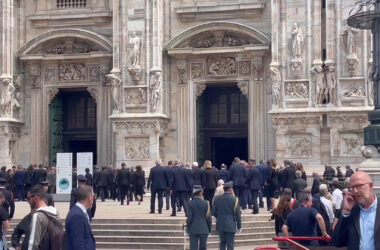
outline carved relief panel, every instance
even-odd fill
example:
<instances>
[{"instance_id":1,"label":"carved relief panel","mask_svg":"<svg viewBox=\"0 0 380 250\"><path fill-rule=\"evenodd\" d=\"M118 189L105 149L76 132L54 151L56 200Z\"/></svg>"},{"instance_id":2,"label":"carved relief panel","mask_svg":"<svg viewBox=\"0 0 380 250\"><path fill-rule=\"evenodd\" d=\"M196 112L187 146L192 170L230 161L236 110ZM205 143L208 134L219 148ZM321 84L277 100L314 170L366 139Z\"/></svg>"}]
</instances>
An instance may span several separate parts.
<instances>
[{"instance_id":1,"label":"carved relief panel","mask_svg":"<svg viewBox=\"0 0 380 250\"><path fill-rule=\"evenodd\" d=\"M204 68L204 62L202 61L193 61L195 62L191 62L191 78L194 79L194 80L203 78L204 76L205 69Z\"/></svg>"},{"instance_id":2,"label":"carved relief panel","mask_svg":"<svg viewBox=\"0 0 380 250\"><path fill-rule=\"evenodd\" d=\"M57 70L59 70L55 67L49 67L44 69L44 83L47 84L53 84L57 82L58 81L57 76Z\"/></svg>"},{"instance_id":3,"label":"carved relief panel","mask_svg":"<svg viewBox=\"0 0 380 250\"><path fill-rule=\"evenodd\" d=\"M206 61L207 75L210 76L220 76L235 75L237 74L237 70L236 59L233 57L221 57L219 58L208 58Z\"/></svg>"},{"instance_id":4,"label":"carved relief panel","mask_svg":"<svg viewBox=\"0 0 380 250\"><path fill-rule=\"evenodd\" d=\"M365 83L364 79L360 80L356 79L342 80L341 78L340 83L340 91L339 96L341 103L341 105L346 106L361 106L365 104L366 94Z\"/></svg>"},{"instance_id":5,"label":"carved relief panel","mask_svg":"<svg viewBox=\"0 0 380 250\"><path fill-rule=\"evenodd\" d=\"M298 158L305 158L311 155L312 155L312 144L311 135L309 134L288 134L286 137L286 154L289 156L295 156Z\"/></svg>"},{"instance_id":6,"label":"carved relief panel","mask_svg":"<svg viewBox=\"0 0 380 250\"><path fill-rule=\"evenodd\" d=\"M87 80L87 69L84 63L63 63L58 66L59 78L58 76L59 81L83 81Z\"/></svg>"},{"instance_id":7,"label":"carved relief panel","mask_svg":"<svg viewBox=\"0 0 380 250\"><path fill-rule=\"evenodd\" d=\"M147 103L147 99L146 90L147 89L139 87L141 88L130 88L126 89L126 96L125 101L126 99L126 105L129 106L142 105L146 105Z\"/></svg>"},{"instance_id":8,"label":"carved relief panel","mask_svg":"<svg viewBox=\"0 0 380 250\"><path fill-rule=\"evenodd\" d=\"M125 158L128 160L139 160L148 159L150 158L149 149L149 138L133 137L129 137L125 138Z\"/></svg>"},{"instance_id":9,"label":"carved relief panel","mask_svg":"<svg viewBox=\"0 0 380 250\"><path fill-rule=\"evenodd\" d=\"M251 69L252 65L251 60L241 60L243 61L239 61L239 75L244 76L250 76L251 74ZM256 74L255 75L256 77Z\"/></svg>"},{"instance_id":10,"label":"carved relief panel","mask_svg":"<svg viewBox=\"0 0 380 250\"><path fill-rule=\"evenodd\" d=\"M285 99L293 99L304 100L309 98L309 85L307 81L303 82L285 82Z\"/></svg>"},{"instance_id":11,"label":"carved relief panel","mask_svg":"<svg viewBox=\"0 0 380 250\"><path fill-rule=\"evenodd\" d=\"M360 132L359 133L347 132L343 132L339 133L339 148L340 156L348 156L353 157L351 156L356 156L360 157L362 155L361 150L362 145L363 147L364 139L364 133Z\"/></svg>"}]
</instances>

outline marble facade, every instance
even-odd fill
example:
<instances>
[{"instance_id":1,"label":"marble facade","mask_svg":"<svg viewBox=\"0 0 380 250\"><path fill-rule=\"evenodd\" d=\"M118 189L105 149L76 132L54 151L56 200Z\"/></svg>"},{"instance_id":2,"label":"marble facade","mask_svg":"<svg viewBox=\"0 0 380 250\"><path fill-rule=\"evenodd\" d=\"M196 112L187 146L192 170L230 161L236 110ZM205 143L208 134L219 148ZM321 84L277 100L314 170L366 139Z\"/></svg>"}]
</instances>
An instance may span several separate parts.
<instances>
[{"instance_id":1,"label":"marble facade","mask_svg":"<svg viewBox=\"0 0 380 250\"><path fill-rule=\"evenodd\" d=\"M248 98L248 152L251 159L294 159L307 165L357 163L364 160L360 150L363 143L363 128L368 124L367 115L373 108L373 86L367 75L372 65L371 50L371 37L369 32L350 29L345 22L354 3L350 0L270 0L139 0L133 1L109 0L0 0L1 21L0 62L1 97L0 114L0 162L6 164L49 163L49 104L61 90L71 88L85 88L95 100L97 108L97 147L98 165L142 164L145 168L151 166L158 157L165 161L179 158L185 162L197 160L196 101L209 85L232 83Z\"/></svg>"}]
</instances>

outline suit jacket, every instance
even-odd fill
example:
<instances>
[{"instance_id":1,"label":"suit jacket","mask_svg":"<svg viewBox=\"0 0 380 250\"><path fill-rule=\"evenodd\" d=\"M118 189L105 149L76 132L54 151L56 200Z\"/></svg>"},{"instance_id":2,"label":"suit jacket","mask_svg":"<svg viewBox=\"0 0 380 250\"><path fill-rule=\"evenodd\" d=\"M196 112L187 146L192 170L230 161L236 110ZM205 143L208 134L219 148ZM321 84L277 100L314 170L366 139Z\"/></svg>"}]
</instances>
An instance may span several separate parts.
<instances>
[{"instance_id":1,"label":"suit jacket","mask_svg":"<svg viewBox=\"0 0 380 250\"><path fill-rule=\"evenodd\" d=\"M261 187L262 179L261 174L257 168L258 167L253 167L248 170L247 184L249 189L252 190L259 190Z\"/></svg>"},{"instance_id":2,"label":"suit jacket","mask_svg":"<svg viewBox=\"0 0 380 250\"><path fill-rule=\"evenodd\" d=\"M319 193L320 180L319 176L315 176L317 177L314 177L312 186L311 190L311 194L313 195L317 193Z\"/></svg>"},{"instance_id":3,"label":"suit jacket","mask_svg":"<svg viewBox=\"0 0 380 250\"><path fill-rule=\"evenodd\" d=\"M239 202L235 202L238 198L229 193L224 193L223 195L216 197L216 198L213 204L212 210L212 214L216 219L216 228L219 233L226 232L236 232L236 228L241 229L241 212ZM235 204L237 205L235 208Z\"/></svg>"},{"instance_id":4,"label":"suit jacket","mask_svg":"<svg viewBox=\"0 0 380 250\"><path fill-rule=\"evenodd\" d=\"M119 186L129 186L131 183L131 175L129 170L124 168L125 169L120 169L117 176Z\"/></svg>"},{"instance_id":5,"label":"suit jacket","mask_svg":"<svg viewBox=\"0 0 380 250\"><path fill-rule=\"evenodd\" d=\"M74 205L70 210L67 216L65 228L66 228L66 250L96 250L95 244L95 240L88 220L83 212L78 206Z\"/></svg>"},{"instance_id":6,"label":"suit jacket","mask_svg":"<svg viewBox=\"0 0 380 250\"><path fill-rule=\"evenodd\" d=\"M163 190L165 190L166 189L168 185L167 180L166 171L162 166L158 165L154 166L156 167L151 168L148 180L147 187L148 188L150 187L152 191Z\"/></svg>"},{"instance_id":7,"label":"suit jacket","mask_svg":"<svg viewBox=\"0 0 380 250\"><path fill-rule=\"evenodd\" d=\"M229 180L232 180L234 186L245 186L246 178L246 170L244 166L239 164L233 164L229 169Z\"/></svg>"},{"instance_id":8,"label":"suit jacket","mask_svg":"<svg viewBox=\"0 0 380 250\"><path fill-rule=\"evenodd\" d=\"M205 169L203 172L203 176L202 185L205 189L214 189L217 187L218 177L218 171L216 168L212 167L212 168Z\"/></svg>"},{"instance_id":9,"label":"suit jacket","mask_svg":"<svg viewBox=\"0 0 380 250\"><path fill-rule=\"evenodd\" d=\"M187 226L187 230L189 234L207 234L211 233L211 227L212 217L209 204L208 202L198 197L196 197L188 203L187 216L187 221L186 219Z\"/></svg>"},{"instance_id":10,"label":"suit jacket","mask_svg":"<svg viewBox=\"0 0 380 250\"><path fill-rule=\"evenodd\" d=\"M347 247L348 250L355 250L359 249L360 243L360 208L357 204L352 210L350 216L346 217L340 216L339 221L335 228L333 232L333 245L337 247ZM378 198L376 214L374 230L374 238L375 250L380 250L380 203Z\"/></svg>"},{"instance_id":11,"label":"suit jacket","mask_svg":"<svg viewBox=\"0 0 380 250\"><path fill-rule=\"evenodd\" d=\"M225 182L229 181L228 180L228 170L226 169L221 169L220 171L219 169L218 176L219 174L219 179L221 179Z\"/></svg>"},{"instance_id":12,"label":"suit jacket","mask_svg":"<svg viewBox=\"0 0 380 250\"><path fill-rule=\"evenodd\" d=\"M203 170L201 168L197 167L193 167L192 169L193 185L202 185L202 174Z\"/></svg>"},{"instance_id":13,"label":"suit jacket","mask_svg":"<svg viewBox=\"0 0 380 250\"><path fill-rule=\"evenodd\" d=\"M296 170L295 167L289 166L284 170L285 172L285 184L284 188L290 188L293 192L294 190L294 182L296 178L295 174Z\"/></svg>"},{"instance_id":14,"label":"suit jacket","mask_svg":"<svg viewBox=\"0 0 380 250\"><path fill-rule=\"evenodd\" d=\"M176 166L172 168L172 182L171 189L174 191L187 191L188 185L188 180L184 168L180 166Z\"/></svg>"}]
</instances>

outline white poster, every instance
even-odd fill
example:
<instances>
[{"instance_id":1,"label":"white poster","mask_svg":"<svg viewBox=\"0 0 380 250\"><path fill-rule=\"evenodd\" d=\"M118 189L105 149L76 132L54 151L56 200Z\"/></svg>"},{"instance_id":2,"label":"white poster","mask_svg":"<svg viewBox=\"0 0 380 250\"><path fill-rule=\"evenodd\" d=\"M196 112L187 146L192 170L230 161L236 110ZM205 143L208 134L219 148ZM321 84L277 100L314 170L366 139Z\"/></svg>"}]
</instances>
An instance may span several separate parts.
<instances>
[{"instance_id":1,"label":"white poster","mask_svg":"<svg viewBox=\"0 0 380 250\"><path fill-rule=\"evenodd\" d=\"M93 174L93 153L91 152L80 152L82 153L77 153L77 175L84 175L84 177L86 173L85 170L87 168L89 168L91 174Z\"/></svg>"},{"instance_id":2,"label":"white poster","mask_svg":"<svg viewBox=\"0 0 380 250\"><path fill-rule=\"evenodd\" d=\"M56 180L57 180L56 186L57 190L57 194L69 194L71 193L72 185L72 153L57 153L57 166L56 170L57 176Z\"/></svg>"}]
</instances>

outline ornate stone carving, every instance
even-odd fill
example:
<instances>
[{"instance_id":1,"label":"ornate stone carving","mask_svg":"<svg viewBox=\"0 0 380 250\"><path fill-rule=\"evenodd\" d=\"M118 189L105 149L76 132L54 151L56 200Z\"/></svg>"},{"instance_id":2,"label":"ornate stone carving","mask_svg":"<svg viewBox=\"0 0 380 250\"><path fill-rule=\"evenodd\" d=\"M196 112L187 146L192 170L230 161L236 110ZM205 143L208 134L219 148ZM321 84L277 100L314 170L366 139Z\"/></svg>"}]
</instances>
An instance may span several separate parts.
<instances>
[{"instance_id":1,"label":"ornate stone carving","mask_svg":"<svg viewBox=\"0 0 380 250\"><path fill-rule=\"evenodd\" d=\"M41 84L41 67L38 65L31 65L29 69L29 75L31 79L32 88L39 88Z\"/></svg>"},{"instance_id":2,"label":"ornate stone carving","mask_svg":"<svg viewBox=\"0 0 380 250\"><path fill-rule=\"evenodd\" d=\"M341 140L341 151L343 155L357 155L357 156L361 155L361 150L363 143L362 144L363 133L360 133L360 137L358 134L351 133L353 134L345 133L340 136Z\"/></svg>"},{"instance_id":3,"label":"ornate stone carving","mask_svg":"<svg viewBox=\"0 0 380 250\"><path fill-rule=\"evenodd\" d=\"M45 83L49 84L53 84L57 82L57 68L46 68L45 67L44 72Z\"/></svg>"},{"instance_id":4,"label":"ornate stone carving","mask_svg":"<svg viewBox=\"0 0 380 250\"><path fill-rule=\"evenodd\" d=\"M121 92L122 81L119 77L112 73L106 75L107 83L107 85L111 87L112 97L114 102L114 106L113 113L119 113L124 111L124 109L122 103L122 99L121 95L122 91Z\"/></svg>"},{"instance_id":5,"label":"ornate stone carving","mask_svg":"<svg viewBox=\"0 0 380 250\"><path fill-rule=\"evenodd\" d=\"M136 32L132 32L129 38L129 39L128 43L131 49L131 65L134 67L140 67L140 61L142 45L142 41L141 37L136 34Z\"/></svg>"},{"instance_id":6,"label":"ornate stone carving","mask_svg":"<svg viewBox=\"0 0 380 250\"><path fill-rule=\"evenodd\" d=\"M262 57L254 57L253 60L253 74L254 80L263 80L263 61Z\"/></svg>"},{"instance_id":7,"label":"ornate stone carving","mask_svg":"<svg viewBox=\"0 0 380 250\"><path fill-rule=\"evenodd\" d=\"M343 46L347 54L346 58L346 62L347 68L350 73L354 73L358 64L359 60L357 54L357 35L359 31L347 25L346 24L341 34L342 42L344 46Z\"/></svg>"},{"instance_id":8,"label":"ornate stone carving","mask_svg":"<svg viewBox=\"0 0 380 250\"><path fill-rule=\"evenodd\" d=\"M249 39L249 38L241 34L234 32L227 32L223 30L218 30L211 32L207 31L200 34L192 38L189 44L191 47L198 48L221 47L231 47L240 46L248 44L253 44L258 42L253 39Z\"/></svg>"},{"instance_id":9,"label":"ornate stone carving","mask_svg":"<svg viewBox=\"0 0 380 250\"><path fill-rule=\"evenodd\" d=\"M292 38L292 57L290 65L291 67L291 71L295 74L300 74L302 70L302 55L304 40L304 38L302 30L299 26L297 22L296 21L293 25L292 32L291 30Z\"/></svg>"},{"instance_id":10,"label":"ornate stone carving","mask_svg":"<svg viewBox=\"0 0 380 250\"><path fill-rule=\"evenodd\" d=\"M270 68L272 84L272 106L274 107L278 107L280 106L281 94L280 96L281 88L281 75L279 70L278 69L278 68L271 66Z\"/></svg>"},{"instance_id":11,"label":"ornate stone carving","mask_svg":"<svg viewBox=\"0 0 380 250\"><path fill-rule=\"evenodd\" d=\"M295 155L302 156L306 156L311 155L311 142L308 135L300 135L302 136L295 135L297 136L290 136L288 142L287 141L287 146L288 154L290 155L297 156Z\"/></svg>"},{"instance_id":12,"label":"ornate stone carving","mask_svg":"<svg viewBox=\"0 0 380 250\"><path fill-rule=\"evenodd\" d=\"M0 108L0 117L12 117L12 113L13 95L15 88L13 85L11 77L2 76L0 79L1 79L1 89Z\"/></svg>"},{"instance_id":13,"label":"ornate stone carving","mask_svg":"<svg viewBox=\"0 0 380 250\"><path fill-rule=\"evenodd\" d=\"M239 61L239 75L244 76L249 76L251 73L251 61L249 60L245 60L243 61Z\"/></svg>"},{"instance_id":14,"label":"ornate stone carving","mask_svg":"<svg viewBox=\"0 0 380 250\"><path fill-rule=\"evenodd\" d=\"M206 84L204 83L196 83L195 86L195 94L197 98L203 94L203 93L206 88Z\"/></svg>"},{"instance_id":15,"label":"ornate stone carving","mask_svg":"<svg viewBox=\"0 0 380 250\"><path fill-rule=\"evenodd\" d=\"M344 97L364 97L365 95L363 87L361 86L357 87L352 85L348 87L342 93Z\"/></svg>"},{"instance_id":16,"label":"ornate stone carving","mask_svg":"<svg viewBox=\"0 0 380 250\"><path fill-rule=\"evenodd\" d=\"M19 114L20 108L23 106L21 105L22 99L22 95L21 88L23 84L24 76L23 72L19 74L14 76L13 82L14 84L15 90L13 94L13 104L12 102L13 117L18 118L19 118Z\"/></svg>"},{"instance_id":17,"label":"ornate stone carving","mask_svg":"<svg viewBox=\"0 0 380 250\"><path fill-rule=\"evenodd\" d=\"M57 88L48 88L47 91L47 99L49 105L55 97L59 92L59 89Z\"/></svg>"},{"instance_id":18,"label":"ornate stone carving","mask_svg":"<svg viewBox=\"0 0 380 250\"><path fill-rule=\"evenodd\" d=\"M285 85L285 95L287 99L308 99L309 97L309 86L307 82L286 82Z\"/></svg>"},{"instance_id":19,"label":"ornate stone carving","mask_svg":"<svg viewBox=\"0 0 380 250\"><path fill-rule=\"evenodd\" d=\"M146 93L144 89L143 88L140 88L136 89L129 89L127 93L126 102L127 105L137 105L146 104L147 100L146 99Z\"/></svg>"},{"instance_id":20,"label":"ornate stone carving","mask_svg":"<svg viewBox=\"0 0 380 250\"><path fill-rule=\"evenodd\" d=\"M125 153L126 159L131 160L136 160L149 159L150 155L149 154L149 138L137 138L139 137L133 138L129 138L129 137L125 139L125 144L126 148L125 149Z\"/></svg>"},{"instance_id":21,"label":"ornate stone carving","mask_svg":"<svg viewBox=\"0 0 380 250\"><path fill-rule=\"evenodd\" d=\"M202 62L194 62L192 63L191 64L191 78L194 79L199 79L203 77L204 73L204 67Z\"/></svg>"},{"instance_id":22,"label":"ornate stone carving","mask_svg":"<svg viewBox=\"0 0 380 250\"><path fill-rule=\"evenodd\" d=\"M149 84L150 93L151 111L155 112L161 109L161 71L160 69L156 69L151 71L150 86Z\"/></svg>"},{"instance_id":23,"label":"ornate stone carving","mask_svg":"<svg viewBox=\"0 0 380 250\"><path fill-rule=\"evenodd\" d=\"M236 68L236 59L233 57L223 57L221 58L211 58L207 59L207 71L208 75L214 76L235 75L237 71Z\"/></svg>"},{"instance_id":24,"label":"ornate stone carving","mask_svg":"<svg viewBox=\"0 0 380 250\"><path fill-rule=\"evenodd\" d=\"M89 81L92 82L99 82L101 81L100 72L100 67L101 69L100 65L96 65L94 66L90 66L88 67L89 73Z\"/></svg>"},{"instance_id":25,"label":"ornate stone carving","mask_svg":"<svg viewBox=\"0 0 380 250\"><path fill-rule=\"evenodd\" d=\"M249 86L248 81L239 81L237 84L237 85L239 88L242 94L248 98L249 92L248 94Z\"/></svg>"},{"instance_id":26,"label":"ornate stone carving","mask_svg":"<svg viewBox=\"0 0 380 250\"><path fill-rule=\"evenodd\" d=\"M25 74L24 73L20 73L20 74L15 75L13 80L15 88L21 88L22 84L23 86L23 81L25 77Z\"/></svg>"},{"instance_id":27,"label":"ornate stone carving","mask_svg":"<svg viewBox=\"0 0 380 250\"><path fill-rule=\"evenodd\" d=\"M333 66L327 66L327 70L325 74L326 82L325 98L328 104L331 104L336 105L336 86L335 71L335 67Z\"/></svg>"},{"instance_id":28,"label":"ornate stone carving","mask_svg":"<svg viewBox=\"0 0 380 250\"><path fill-rule=\"evenodd\" d=\"M187 65L186 60L177 60L177 64L178 78L178 83L180 84L184 84L186 79L185 80L186 66Z\"/></svg>"},{"instance_id":29,"label":"ornate stone carving","mask_svg":"<svg viewBox=\"0 0 380 250\"><path fill-rule=\"evenodd\" d=\"M50 54L73 54L88 53L94 51L90 44L86 43L86 42L75 39L69 39L64 41L60 41L56 43L51 46L47 46L47 47L44 51L45 53Z\"/></svg>"},{"instance_id":30,"label":"ornate stone carving","mask_svg":"<svg viewBox=\"0 0 380 250\"><path fill-rule=\"evenodd\" d=\"M88 87L87 90L90 94L94 100L96 104L98 100L98 87L94 86L90 86L92 87Z\"/></svg>"},{"instance_id":31,"label":"ornate stone carving","mask_svg":"<svg viewBox=\"0 0 380 250\"><path fill-rule=\"evenodd\" d=\"M115 131L119 133L129 134L142 135L148 135L152 133L167 133L168 125L167 121L132 121L130 122L115 122Z\"/></svg>"},{"instance_id":32,"label":"ornate stone carving","mask_svg":"<svg viewBox=\"0 0 380 250\"><path fill-rule=\"evenodd\" d=\"M82 63L70 63L68 64L63 64L59 65L59 79L60 81L77 80L85 80L87 77L87 71L85 65Z\"/></svg>"},{"instance_id":33,"label":"ornate stone carving","mask_svg":"<svg viewBox=\"0 0 380 250\"><path fill-rule=\"evenodd\" d=\"M311 70L312 82L314 83L315 87L315 93L314 100L315 104L321 104L323 103L324 95L326 87L325 82L325 74L324 74L322 66L313 66Z\"/></svg>"}]
</instances>

